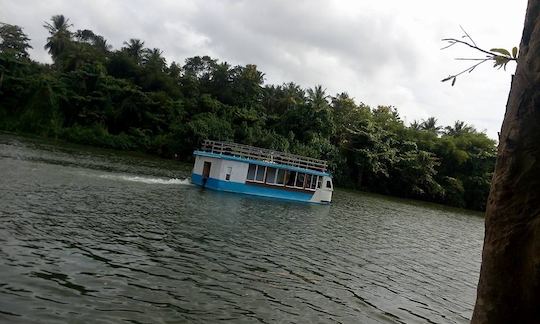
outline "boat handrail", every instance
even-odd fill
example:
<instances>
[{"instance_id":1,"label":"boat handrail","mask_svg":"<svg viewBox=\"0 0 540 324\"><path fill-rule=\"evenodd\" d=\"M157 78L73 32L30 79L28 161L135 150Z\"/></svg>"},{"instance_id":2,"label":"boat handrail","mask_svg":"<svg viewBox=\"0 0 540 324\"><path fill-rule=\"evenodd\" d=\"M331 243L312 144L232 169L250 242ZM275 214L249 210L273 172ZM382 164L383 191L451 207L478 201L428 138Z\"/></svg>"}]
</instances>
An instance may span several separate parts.
<instances>
[{"instance_id":1,"label":"boat handrail","mask_svg":"<svg viewBox=\"0 0 540 324\"><path fill-rule=\"evenodd\" d=\"M205 140L202 145L201 150L212 153L235 156L250 159L263 161L272 163L281 164L302 168L318 171L325 172L327 171L327 162L323 160L272 150L241 144L230 142L226 142L210 140Z\"/></svg>"}]
</instances>

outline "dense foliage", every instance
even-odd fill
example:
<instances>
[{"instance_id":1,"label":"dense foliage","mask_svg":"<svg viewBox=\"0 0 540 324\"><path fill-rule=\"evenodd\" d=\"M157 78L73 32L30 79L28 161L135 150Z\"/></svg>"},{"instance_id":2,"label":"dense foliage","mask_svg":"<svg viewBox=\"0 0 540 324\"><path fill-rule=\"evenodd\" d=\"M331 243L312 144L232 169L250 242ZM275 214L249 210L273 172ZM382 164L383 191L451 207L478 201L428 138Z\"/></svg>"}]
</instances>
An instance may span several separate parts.
<instances>
[{"instance_id":1,"label":"dense foliage","mask_svg":"<svg viewBox=\"0 0 540 324\"><path fill-rule=\"evenodd\" d=\"M140 39L129 39L120 50L113 50L104 37L87 30L74 30L68 19L59 14L44 26L50 33L45 46L53 60L52 66L31 61L28 54L29 40L20 27L4 24L0 26L0 129L30 133L87 144L126 150L137 150L169 157L189 159L193 150L204 139L226 140L286 151L329 160L337 185L405 197L415 198L475 209L484 209L495 159L495 142L465 123L457 121L454 126L441 128L434 117L406 126L395 108L386 106L372 107L356 102L344 92L330 97L321 85L307 90L294 83L279 85L264 85L264 75L255 65L233 66L207 56L187 58L183 65L175 62L168 64L158 48L148 49Z\"/></svg>"}]
</instances>

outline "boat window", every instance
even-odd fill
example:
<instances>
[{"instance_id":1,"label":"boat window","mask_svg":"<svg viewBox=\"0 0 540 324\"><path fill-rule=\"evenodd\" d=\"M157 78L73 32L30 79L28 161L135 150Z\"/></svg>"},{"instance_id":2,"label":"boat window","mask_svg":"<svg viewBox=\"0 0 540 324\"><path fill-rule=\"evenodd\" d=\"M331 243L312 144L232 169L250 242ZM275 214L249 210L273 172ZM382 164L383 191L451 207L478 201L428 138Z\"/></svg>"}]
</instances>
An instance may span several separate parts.
<instances>
[{"instance_id":1,"label":"boat window","mask_svg":"<svg viewBox=\"0 0 540 324\"><path fill-rule=\"evenodd\" d=\"M276 182L276 173L277 173L275 168L268 167L267 170L266 179L266 183L273 184Z\"/></svg>"},{"instance_id":2,"label":"boat window","mask_svg":"<svg viewBox=\"0 0 540 324\"><path fill-rule=\"evenodd\" d=\"M331 189L332 189L332 184L330 180L327 180L326 183L326 188Z\"/></svg>"},{"instance_id":3,"label":"boat window","mask_svg":"<svg viewBox=\"0 0 540 324\"><path fill-rule=\"evenodd\" d=\"M295 187L303 188L304 185L305 175L304 173L299 173L298 172L297 177L295 184Z\"/></svg>"},{"instance_id":4,"label":"boat window","mask_svg":"<svg viewBox=\"0 0 540 324\"><path fill-rule=\"evenodd\" d=\"M314 175L311 182L310 188L312 189L316 189L317 179L318 181L319 176L316 176Z\"/></svg>"},{"instance_id":5,"label":"boat window","mask_svg":"<svg viewBox=\"0 0 540 324\"><path fill-rule=\"evenodd\" d=\"M228 181L230 180L232 172L232 167L227 167L227 170L225 179Z\"/></svg>"},{"instance_id":6,"label":"boat window","mask_svg":"<svg viewBox=\"0 0 540 324\"><path fill-rule=\"evenodd\" d=\"M322 184L322 178L320 175L318 178L317 184L317 188L321 188Z\"/></svg>"},{"instance_id":7,"label":"boat window","mask_svg":"<svg viewBox=\"0 0 540 324\"><path fill-rule=\"evenodd\" d=\"M310 174L306 174L304 185L304 187L309 189L311 184L311 181L313 176Z\"/></svg>"},{"instance_id":8,"label":"boat window","mask_svg":"<svg viewBox=\"0 0 540 324\"><path fill-rule=\"evenodd\" d=\"M254 180L255 178L256 169L257 165L251 164L250 164L248 169L247 180Z\"/></svg>"},{"instance_id":9,"label":"boat window","mask_svg":"<svg viewBox=\"0 0 540 324\"><path fill-rule=\"evenodd\" d=\"M277 170L276 184L283 185L285 184L285 178L286 170L280 169Z\"/></svg>"},{"instance_id":10,"label":"boat window","mask_svg":"<svg viewBox=\"0 0 540 324\"><path fill-rule=\"evenodd\" d=\"M291 187L295 185L295 184L297 173L296 171L287 171L286 181L286 185Z\"/></svg>"},{"instance_id":11,"label":"boat window","mask_svg":"<svg viewBox=\"0 0 540 324\"><path fill-rule=\"evenodd\" d=\"M256 181L264 182L264 178L266 167L258 165L257 168L255 180Z\"/></svg>"}]
</instances>

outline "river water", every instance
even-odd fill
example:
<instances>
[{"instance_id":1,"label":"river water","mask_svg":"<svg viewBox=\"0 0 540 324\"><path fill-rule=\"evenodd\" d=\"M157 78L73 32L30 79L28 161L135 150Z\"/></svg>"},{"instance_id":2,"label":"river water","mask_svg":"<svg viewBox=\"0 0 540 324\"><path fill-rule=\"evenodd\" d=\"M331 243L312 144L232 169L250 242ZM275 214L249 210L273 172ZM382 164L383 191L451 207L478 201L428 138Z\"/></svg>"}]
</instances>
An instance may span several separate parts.
<instances>
[{"instance_id":1,"label":"river water","mask_svg":"<svg viewBox=\"0 0 540 324\"><path fill-rule=\"evenodd\" d=\"M202 190L188 183L189 165L116 152L55 144L0 134L0 323L181 323L185 322L208 323L219 322L242 323L467 323L471 317L479 271L483 233L483 220L479 214L422 203L338 190L331 206L320 206Z\"/></svg>"}]
</instances>

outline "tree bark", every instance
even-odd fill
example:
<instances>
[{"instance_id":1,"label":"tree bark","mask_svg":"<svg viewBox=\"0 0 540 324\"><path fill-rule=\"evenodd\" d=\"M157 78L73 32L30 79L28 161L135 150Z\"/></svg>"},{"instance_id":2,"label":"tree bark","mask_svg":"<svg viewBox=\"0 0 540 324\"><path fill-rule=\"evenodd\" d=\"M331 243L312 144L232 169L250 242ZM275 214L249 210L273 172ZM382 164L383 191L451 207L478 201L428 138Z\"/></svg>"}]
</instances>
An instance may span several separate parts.
<instances>
[{"instance_id":1,"label":"tree bark","mask_svg":"<svg viewBox=\"0 0 540 324\"><path fill-rule=\"evenodd\" d=\"M529 0L525 20L516 72L513 78L500 137L497 161L486 211L484 248L476 303L471 323L540 323L540 0Z\"/></svg>"}]
</instances>

